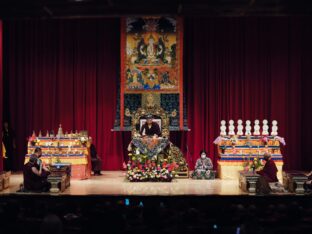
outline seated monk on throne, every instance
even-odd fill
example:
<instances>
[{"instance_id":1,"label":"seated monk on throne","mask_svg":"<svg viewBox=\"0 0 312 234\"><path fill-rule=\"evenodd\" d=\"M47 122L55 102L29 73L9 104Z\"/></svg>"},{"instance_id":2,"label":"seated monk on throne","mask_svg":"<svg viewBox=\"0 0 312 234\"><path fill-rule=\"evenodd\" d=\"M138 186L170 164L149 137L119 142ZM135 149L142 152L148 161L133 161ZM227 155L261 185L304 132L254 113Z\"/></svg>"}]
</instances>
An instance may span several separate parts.
<instances>
[{"instance_id":1,"label":"seated monk on throne","mask_svg":"<svg viewBox=\"0 0 312 234\"><path fill-rule=\"evenodd\" d=\"M140 130L140 134L141 136L160 137L161 135L161 131L159 125L155 122L153 122L153 117L152 115L148 115L146 118L146 121L142 126Z\"/></svg>"}]
</instances>

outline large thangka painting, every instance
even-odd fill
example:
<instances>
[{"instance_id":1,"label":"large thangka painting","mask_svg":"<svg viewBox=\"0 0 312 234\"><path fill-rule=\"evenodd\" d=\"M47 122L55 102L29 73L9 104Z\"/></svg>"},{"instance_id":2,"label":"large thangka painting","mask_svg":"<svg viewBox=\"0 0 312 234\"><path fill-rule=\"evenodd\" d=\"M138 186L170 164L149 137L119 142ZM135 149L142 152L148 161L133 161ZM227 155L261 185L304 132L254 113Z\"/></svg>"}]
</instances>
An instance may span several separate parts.
<instances>
[{"instance_id":1,"label":"large thangka painting","mask_svg":"<svg viewBox=\"0 0 312 234\"><path fill-rule=\"evenodd\" d=\"M144 97L151 93L159 102L157 103L170 113L174 113L171 122L177 128L182 129L184 125L183 116L183 72L182 68L183 34L183 30L182 19L175 17L152 16L146 17L133 17L123 18L121 24L121 66L119 112L120 117L118 121L120 127L128 127L130 123L126 113L130 111L135 111L136 108L143 105Z\"/></svg>"},{"instance_id":2,"label":"large thangka painting","mask_svg":"<svg viewBox=\"0 0 312 234\"><path fill-rule=\"evenodd\" d=\"M181 22L175 18L167 17L148 17L144 18L126 18L123 24L123 28L126 32L123 39L122 46L123 57L122 76L123 74L122 80L125 93L132 93L146 91L154 91L164 93L179 93L180 89L182 74L181 75L180 59L181 55L180 50L182 45L180 35Z\"/></svg>"}]
</instances>

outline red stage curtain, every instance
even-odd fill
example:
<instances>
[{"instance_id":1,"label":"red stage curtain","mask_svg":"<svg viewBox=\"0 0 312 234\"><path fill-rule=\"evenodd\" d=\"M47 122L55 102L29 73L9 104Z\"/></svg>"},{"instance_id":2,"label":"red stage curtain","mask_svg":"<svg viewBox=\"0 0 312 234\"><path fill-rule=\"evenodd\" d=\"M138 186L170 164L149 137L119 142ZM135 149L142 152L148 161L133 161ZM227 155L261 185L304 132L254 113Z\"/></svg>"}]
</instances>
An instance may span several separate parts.
<instances>
[{"instance_id":1,"label":"red stage curtain","mask_svg":"<svg viewBox=\"0 0 312 234\"><path fill-rule=\"evenodd\" d=\"M99 155L103 160L103 169L110 169L114 170L121 169L123 160L122 148L123 146L121 132L111 132L115 117L119 64L119 19L85 19L83 20L15 20L5 22L4 37L6 60L6 77L8 84L9 110L8 110L13 127L16 132L18 153L15 157L15 169L21 169L26 151L26 139L34 129L38 135L40 129L43 135L52 129L56 132L59 124L61 123L64 131L88 129L90 136L96 139L95 143Z\"/></svg>"},{"instance_id":2,"label":"red stage curtain","mask_svg":"<svg viewBox=\"0 0 312 234\"><path fill-rule=\"evenodd\" d=\"M311 126L308 121L311 117L311 105L307 99L311 88L312 22L311 17L268 17L260 18L254 17L232 18L195 18L185 20L185 63L186 91L188 95L189 127L192 131L188 133L187 143L192 155L190 162L192 167L202 148L206 149L213 160L215 167L217 163L216 147L212 143L220 131L220 120L236 120L240 118L244 120L267 119L271 122L274 119L278 121L279 135L285 137L287 144L283 149L285 169L311 169L312 165L311 154Z\"/></svg>"},{"instance_id":3,"label":"red stage curtain","mask_svg":"<svg viewBox=\"0 0 312 234\"><path fill-rule=\"evenodd\" d=\"M216 147L211 143L219 134L220 119L267 119L271 122L274 118L279 121L279 135L283 136L288 144L283 149L285 168L292 169L308 169L312 167L311 134L312 130L309 122L312 118L309 94L311 85L312 27L311 17L238 17L234 18L185 18L184 79L190 132L172 133L172 139L185 153L188 148L187 159L192 169L202 147L206 148L216 167L217 163ZM6 115L10 118L16 133L19 152L16 168L20 170L26 150L26 138L33 131L57 129L57 124L62 123L65 130L88 129L91 136L95 138L98 151L103 160L103 169L115 170L121 167L130 138L130 133L111 133L116 107L116 80L119 76L119 19L80 19L78 20L42 20L6 21L4 25L4 58L5 98L9 99Z\"/></svg>"},{"instance_id":4,"label":"red stage curtain","mask_svg":"<svg viewBox=\"0 0 312 234\"><path fill-rule=\"evenodd\" d=\"M3 165L2 148L2 129L3 125L2 122L3 100L3 76L2 62L2 22L0 19L0 108L1 112L0 117L0 121L1 125L0 126L0 133L1 131L0 138L0 143L1 141L0 148L0 173L3 169Z\"/></svg>"}]
</instances>

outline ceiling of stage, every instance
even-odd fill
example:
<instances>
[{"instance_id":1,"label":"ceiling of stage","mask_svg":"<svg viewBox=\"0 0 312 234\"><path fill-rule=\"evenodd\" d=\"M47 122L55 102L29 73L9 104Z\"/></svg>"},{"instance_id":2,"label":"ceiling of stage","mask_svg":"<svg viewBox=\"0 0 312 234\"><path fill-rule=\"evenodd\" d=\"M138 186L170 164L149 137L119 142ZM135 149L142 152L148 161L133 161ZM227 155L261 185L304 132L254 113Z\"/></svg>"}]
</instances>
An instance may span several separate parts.
<instances>
[{"instance_id":1,"label":"ceiling of stage","mask_svg":"<svg viewBox=\"0 0 312 234\"><path fill-rule=\"evenodd\" d=\"M60 18L75 17L79 18L88 17L117 17L125 15L152 14L177 14L185 16L192 16L196 15L201 16L260 16L299 15L312 15L312 0L0 0L0 18L8 19L15 18Z\"/></svg>"}]
</instances>

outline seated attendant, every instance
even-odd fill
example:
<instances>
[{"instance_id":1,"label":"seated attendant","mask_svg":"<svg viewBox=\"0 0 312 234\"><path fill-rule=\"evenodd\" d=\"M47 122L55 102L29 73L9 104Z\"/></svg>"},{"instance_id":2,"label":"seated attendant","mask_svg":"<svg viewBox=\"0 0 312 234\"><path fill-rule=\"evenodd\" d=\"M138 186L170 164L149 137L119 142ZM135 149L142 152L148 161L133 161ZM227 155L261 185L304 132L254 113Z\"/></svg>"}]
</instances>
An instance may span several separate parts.
<instances>
[{"instance_id":1,"label":"seated attendant","mask_svg":"<svg viewBox=\"0 0 312 234\"><path fill-rule=\"evenodd\" d=\"M211 170L213 169L213 165L211 160L207 155L204 149L200 153L200 157L201 158L197 159L194 171L191 176L194 179L214 179L215 175L214 174Z\"/></svg>"},{"instance_id":2,"label":"seated attendant","mask_svg":"<svg viewBox=\"0 0 312 234\"><path fill-rule=\"evenodd\" d=\"M161 133L159 125L155 122L153 122L153 117L152 115L148 115L146 118L146 123L141 127L140 132L141 136L161 136Z\"/></svg>"},{"instance_id":3,"label":"seated attendant","mask_svg":"<svg viewBox=\"0 0 312 234\"><path fill-rule=\"evenodd\" d=\"M90 138L90 148L91 160L92 170L94 173L94 175L102 175L101 172L101 160L98 155L94 144L92 144L92 138Z\"/></svg>"},{"instance_id":4,"label":"seated attendant","mask_svg":"<svg viewBox=\"0 0 312 234\"><path fill-rule=\"evenodd\" d=\"M40 192L44 192L49 191L50 187L50 183L47 181L47 177L50 173L48 169L43 164L40 158L42 154L41 148L37 147L34 152L34 154L30 157L29 162L27 162L24 166L23 172L24 182L24 189L27 191Z\"/></svg>"},{"instance_id":5,"label":"seated attendant","mask_svg":"<svg viewBox=\"0 0 312 234\"><path fill-rule=\"evenodd\" d=\"M261 175L259 179L259 184L258 189L259 187L259 192L262 193L267 194L265 193L270 193L271 190L269 186L269 183L276 182L278 182L277 173L278 171L275 163L272 159L270 154L269 153L265 153L264 156L264 160L266 161L265 165L262 170L258 171L257 170L257 174Z\"/></svg>"}]
</instances>

